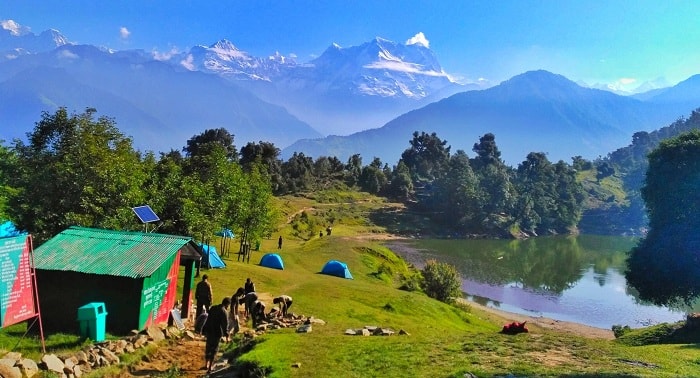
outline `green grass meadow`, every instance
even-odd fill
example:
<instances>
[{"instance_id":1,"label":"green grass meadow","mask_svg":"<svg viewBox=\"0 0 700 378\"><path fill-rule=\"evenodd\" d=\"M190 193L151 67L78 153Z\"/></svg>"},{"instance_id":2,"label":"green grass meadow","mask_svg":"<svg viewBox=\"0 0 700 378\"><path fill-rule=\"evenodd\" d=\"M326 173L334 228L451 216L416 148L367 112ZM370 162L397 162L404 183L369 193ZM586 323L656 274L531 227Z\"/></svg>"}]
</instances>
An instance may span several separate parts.
<instances>
[{"instance_id":1,"label":"green grass meadow","mask_svg":"<svg viewBox=\"0 0 700 378\"><path fill-rule=\"evenodd\" d=\"M290 312L324 320L326 325L313 325L312 333L296 333L294 329L270 330L244 347L240 336L226 346L225 353L237 356L234 366L246 371L239 376L298 377L464 377L467 373L482 377L700 377L700 346L695 339L663 339L668 332L658 327L631 331L616 341L591 339L531 326L529 333L512 336L499 334L505 320L465 304L450 305L432 299L420 292L399 290L400 277L415 274L411 267L372 237L389 230L411 230L410 217L381 217L396 220L394 224L374 224L370 221L376 213L388 213L401 207L368 195L328 191L314 196L277 198L280 217L278 230L261 242L260 251L253 252L250 263L236 261L238 246L235 239L224 269L203 270L210 277L216 303L229 296L250 277L255 283L258 292L272 295L287 294L295 298ZM36 337L23 338L23 324L0 331L0 347L6 350L17 350L36 360L40 355L40 345ZM47 340L47 351L54 353L82 348L81 341L75 335L50 335ZM320 274L322 267L330 259L346 262L354 278L350 280ZM390 336L344 336L345 329L357 329L365 326L377 326L393 329L397 334ZM278 270L259 266L260 257L267 252L280 253L286 269ZM333 227L332 236L318 236L329 224ZM280 234L284 238L283 249L277 250L277 239ZM399 335L398 330L405 330L409 335ZM213 243L219 249L219 240Z\"/></svg>"}]
</instances>

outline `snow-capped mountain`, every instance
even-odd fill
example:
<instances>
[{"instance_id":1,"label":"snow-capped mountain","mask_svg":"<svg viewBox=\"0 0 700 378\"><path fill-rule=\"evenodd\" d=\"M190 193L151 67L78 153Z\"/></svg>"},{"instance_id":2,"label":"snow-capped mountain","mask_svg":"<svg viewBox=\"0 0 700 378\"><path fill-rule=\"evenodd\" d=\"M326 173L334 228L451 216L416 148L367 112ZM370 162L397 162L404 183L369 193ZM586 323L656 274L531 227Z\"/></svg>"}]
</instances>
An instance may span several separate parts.
<instances>
[{"instance_id":1,"label":"snow-capped mountain","mask_svg":"<svg viewBox=\"0 0 700 378\"><path fill-rule=\"evenodd\" d=\"M34 53L49 51L57 47L65 45L69 43L66 37L62 35L59 31L53 29L44 31L38 35L31 32L29 28L23 26L12 20L0 20L0 62L4 60L13 59L19 56Z\"/></svg>"},{"instance_id":2,"label":"snow-capped mountain","mask_svg":"<svg viewBox=\"0 0 700 378\"><path fill-rule=\"evenodd\" d=\"M210 46L195 46L186 53L172 57L169 62L193 71L199 71L219 75L251 90L264 100L284 106L294 115L310 124L323 134L333 134L346 135L369 128L377 127L403 113L458 92L473 89L481 89L478 85L464 86L457 83L443 70L423 34L419 34L404 44L387 40L379 37L358 46L344 47L332 43L317 59L304 63L298 62L295 57L289 57L276 53L267 57L256 57L235 47L230 41L224 39Z\"/></svg>"}]
</instances>

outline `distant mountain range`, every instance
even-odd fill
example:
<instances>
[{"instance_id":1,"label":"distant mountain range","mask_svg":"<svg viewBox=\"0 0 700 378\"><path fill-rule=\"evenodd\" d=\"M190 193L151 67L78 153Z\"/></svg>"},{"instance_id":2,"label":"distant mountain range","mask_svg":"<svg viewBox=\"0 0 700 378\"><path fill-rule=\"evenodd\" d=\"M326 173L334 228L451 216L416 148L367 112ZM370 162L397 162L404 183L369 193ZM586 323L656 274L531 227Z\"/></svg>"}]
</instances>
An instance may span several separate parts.
<instances>
[{"instance_id":1,"label":"distant mountain range","mask_svg":"<svg viewBox=\"0 0 700 378\"><path fill-rule=\"evenodd\" d=\"M564 160L571 163L571 157L578 156L590 159L606 155L619 147L629 144L635 131L649 131L660 128L700 107L700 74L669 88L658 90L644 100L615 94L607 91L582 87L562 76L545 71L529 71L488 89L463 92L400 116L381 127L356 133L348 136L301 140L283 150L283 156L289 156L294 151L303 152L308 156L336 156L344 160L356 152L369 161L375 156L391 164L396 162L404 150L410 147L409 142L414 131L434 132L451 146L453 152L460 148L470 154L473 146L483 134L492 133L505 161L514 166L525 159L529 152L545 152L551 161Z\"/></svg>"},{"instance_id":2,"label":"distant mountain range","mask_svg":"<svg viewBox=\"0 0 700 378\"><path fill-rule=\"evenodd\" d=\"M433 51L419 43L397 43L380 38L352 47L329 46L319 57L307 63L277 54L260 59L236 48L230 41L222 40L208 46L196 46L180 54L164 56L139 50L114 51L89 45L75 45L54 29L36 35L11 20L0 24L0 139L22 138L40 118L41 111L54 112L60 105L78 113L89 107L115 119L119 128L134 139L136 148L162 152L182 148L191 137L207 129L224 127L234 134L237 147L249 142L268 141L283 149L284 159L296 151L312 156L331 155L344 160L358 152L369 162L375 156L391 164L396 163L414 131L435 132L454 148L471 152L471 147L484 133L493 133L506 161L514 165L532 151L547 152L551 161L579 155L591 159L628 144L634 132L662 127L700 105L700 78L694 77L673 87L627 97L578 85L562 76L543 71L528 72L490 88L457 84L441 67Z\"/></svg>"}]
</instances>

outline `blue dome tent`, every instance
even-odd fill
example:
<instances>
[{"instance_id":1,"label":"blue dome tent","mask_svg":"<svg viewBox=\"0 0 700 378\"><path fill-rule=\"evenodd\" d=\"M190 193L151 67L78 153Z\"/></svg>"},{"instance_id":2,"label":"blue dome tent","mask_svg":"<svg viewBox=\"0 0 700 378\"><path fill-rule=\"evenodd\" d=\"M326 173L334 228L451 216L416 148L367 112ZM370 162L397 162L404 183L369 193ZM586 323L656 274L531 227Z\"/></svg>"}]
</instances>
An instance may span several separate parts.
<instances>
[{"instance_id":1,"label":"blue dome tent","mask_svg":"<svg viewBox=\"0 0 700 378\"><path fill-rule=\"evenodd\" d=\"M207 244L197 243L202 251L202 259L201 263L202 267L211 268L224 268L227 266L218 254L215 247Z\"/></svg>"},{"instance_id":2,"label":"blue dome tent","mask_svg":"<svg viewBox=\"0 0 700 378\"><path fill-rule=\"evenodd\" d=\"M6 221L2 223L0 223L0 238L4 238L18 236L24 234L20 231L19 231L11 221Z\"/></svg>"},{"instance_id":3,"label":"blue dome tent","mask_svg":"<svg viewBox=\"0 0 700 378\"><path fill-rule=\"evenodd\" d=\"M260 263L261 266L277 269L284 270L284 264L282 259L280 255L276 253L267 253L261 258Z\"/></svg>"},{"instance_id":4,"label":"blue dome tent","mask_svg":"<svg viewBox=\"0 0 700 378\"><path fill-rule=\"evenodd\" d=\"M353 278L346 264L342 262L335 260L329 260L324 266L321 272L323 274L331 275L343 278L349 279L353 279Z\"/></svg>"}]
</instances>

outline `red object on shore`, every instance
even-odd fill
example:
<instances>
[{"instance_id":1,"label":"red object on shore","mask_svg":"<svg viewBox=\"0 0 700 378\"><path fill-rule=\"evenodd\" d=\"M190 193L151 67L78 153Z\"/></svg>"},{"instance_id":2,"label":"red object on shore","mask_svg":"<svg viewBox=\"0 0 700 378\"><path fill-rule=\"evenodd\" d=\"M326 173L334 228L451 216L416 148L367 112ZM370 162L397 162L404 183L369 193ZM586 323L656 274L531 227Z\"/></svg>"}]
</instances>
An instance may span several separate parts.
<instances>
[{"instance_id":1,"label":"red object on shore","mask_svg":"<svg viewBox=\"0 0 700 378\"><path fill-rule=\"evenodd\" d=\"M508 334L528 333L528 330L526 326L526 321L521 323L517 322L513 322L509 324L504 325L502 330L501 333Z\"/></svg>"}]
</instances>

